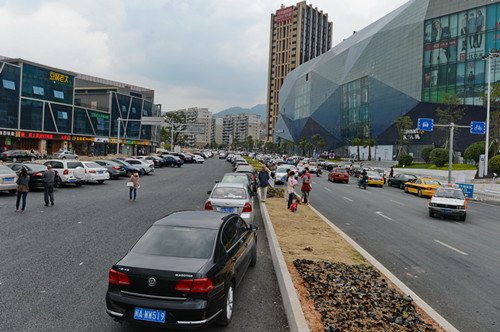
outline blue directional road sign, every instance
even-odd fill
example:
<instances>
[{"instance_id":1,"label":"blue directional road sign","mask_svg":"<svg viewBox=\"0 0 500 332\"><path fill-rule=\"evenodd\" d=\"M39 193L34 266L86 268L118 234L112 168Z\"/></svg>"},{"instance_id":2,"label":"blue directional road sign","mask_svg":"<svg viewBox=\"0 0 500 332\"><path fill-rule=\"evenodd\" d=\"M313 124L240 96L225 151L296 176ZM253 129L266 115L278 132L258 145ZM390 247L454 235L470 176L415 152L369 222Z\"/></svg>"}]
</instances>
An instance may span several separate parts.
<instances>
[{"instance_id":1,"label":"blue directional road sign","mask_svg":"<svg viewBox=\"0 0 500 332\"><path fill-rule=\"evenodd\" d=\"M462 189L463 192L466 198L474 198L474 186L473 184L469 184L457 183L457 184L461 190Z\"/></svg>"},{"instance_id":2,"label":"blue directional road sign","mask_svg":"<svg viewBox=\"0 0 500 332\"><path fill-rule=\"evenodd\" d=\"M424 131L433 131L434 119L428 118L419 118L418 121L418 129Z\"/></svg>"},{"instance_id":3,"label":"blue directional road sign","mask_svg":"<svg viewBox=\"0 0 500 332\"><path fill-rule=\"evenodd\" d=\"M486 134L486 124L485 122L473 121L470 124L470 133L473 134Z\"/></svg>"}]
</instances>

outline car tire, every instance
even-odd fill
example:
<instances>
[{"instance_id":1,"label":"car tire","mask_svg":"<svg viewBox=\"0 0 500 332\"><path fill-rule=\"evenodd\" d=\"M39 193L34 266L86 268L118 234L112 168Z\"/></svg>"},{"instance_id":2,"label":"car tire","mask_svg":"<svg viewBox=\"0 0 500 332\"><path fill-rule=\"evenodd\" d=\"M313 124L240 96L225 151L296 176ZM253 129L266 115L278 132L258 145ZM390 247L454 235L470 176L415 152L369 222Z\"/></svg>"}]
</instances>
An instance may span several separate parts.
<instances>
[{"instance_id":1,"label":"car tire","mask_svg":"<svg viewBox=\"0 0 500 332\"><path fill-rule=\"evenodd\" d=\"M103 184L104 182L104 180L99 180L97 181L99 184Z\"/></svg>"},{"instance_id":2,"label":"car tire","mask_svg":"<svg viewBox=\"0 0 500 332\"><path fill-rule=\"evenodd\" d=\"M433 217L432 218L434 217L434 212L433 212L429 210L429 217Z\"/></svg>"},{"instance_id":3,"label":"car tire","mask_svg":"<svg viewBox=\"0 0 500 332\"><path fill-rule=\"evenodd\" d=\"M144 169L141 169L139 173L141 175L145 175L146 173Z\"/></svg>"},{"instance_id":4,"label":"car tire","mask_svg":"<svg viewBox=\"0 0 500 332\"><path fill-rule=\"evenodd\" d=\"M461 221L465 221L466 219L466 214L465 214L459 217L460 222Z\"/></svg>"},{"instance_id":5,"label":"car tire","mask_svg":"<svg viewBox=\"0 0 500 332\"><path fill-rule=\"evenodd\" d=\"M250 267L254 267L256 265L257 261L257 243L255 243L254 248L252 250L251 256L251 260L249 265Z\"/></svg>"},{"instance_id":6,"label":"car tire","mask_svg":"<svg viewBox=\"0 0 500 332\"><path fill-rule=\"evenodd\" d=\"M408 190L408 187L406 186L404 186L404 192L406 193L410 192Z\"/></svg>"},{"instance_id":7,"label":"car tire","mask_svg":"<svg viewBox=\"0 0 500 332\"><path fill-rule=\"evenodd\" d=\"M226 293L225 304L220 316L219 321L218 319L217 324L224 326L228 326L231 321L232 315L233 317L234 305L234 287L232 281L231 281L229 286L226 291Z\"/></svg>"},{"instance_id":8,"label":"car tire","mask_svg":"<svg viewBox=\"0 0 500 332\"><path fill-rule=\"evenodd\" d=\"M404 184L402 183L399 185L400 189L404 189Z\"/></svg>"},{"instance_id":9,"label":"car tire","mask_svg":"<svg viewBox=\"0 0 500 332\"><path fill-rule=\"evenodd\" d=\"M422 192L420 188L418 191L418 196L421 197L422 197Z\"/></svg>"},{"instance_id":10,"label":"car tire","mask_svg":"<svg viewBox=\"0 0 500 332\"><path fill-rule=\"evenodd\" d=\"M82 186L82 182L77 182L75 183L76 187L81 187Z\"/></svg>"},{"instance_id":11,"label":"car tire","mask_svg":"<svg viewBox=\"0 0 500 332\"><path fill-rule=\"evenodd\" d=\"M14 194L18 191L15 189L7 191L10 193L8 194Z\"/></svg>"},{"instance_id":12,"label":"car tire","mask_svg":"<svg viewBox=\"0 0 500 332\"><path fill-rule=\"evenodd\" d=\"M392 186L391 183L390 179L387 183L389 187L390 186L391 187Z\"/></svg>"}]
</instances>

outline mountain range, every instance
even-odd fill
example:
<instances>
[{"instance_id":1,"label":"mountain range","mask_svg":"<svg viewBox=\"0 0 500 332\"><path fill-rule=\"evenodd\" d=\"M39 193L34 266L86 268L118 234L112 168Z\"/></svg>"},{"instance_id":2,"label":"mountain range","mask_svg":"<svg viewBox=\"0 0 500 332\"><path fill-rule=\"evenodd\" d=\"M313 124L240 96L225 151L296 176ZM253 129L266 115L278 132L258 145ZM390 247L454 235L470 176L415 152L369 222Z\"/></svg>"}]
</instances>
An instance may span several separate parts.
<instances>
[{"instance_id":1,"label":"mountain range","mask_svg":"<svg viewBox=\"0 0 500 332\"><path fill-rule=\"evenodd\" d=\"M213 114L213 117L219 118L223 117L227 115L234 115L238 114L247 113L256 114L260 116L262 122L265 123L266 119L266 104L259 104L251 108L233 107L232 107Z\"/></svg>"}]
</instances>

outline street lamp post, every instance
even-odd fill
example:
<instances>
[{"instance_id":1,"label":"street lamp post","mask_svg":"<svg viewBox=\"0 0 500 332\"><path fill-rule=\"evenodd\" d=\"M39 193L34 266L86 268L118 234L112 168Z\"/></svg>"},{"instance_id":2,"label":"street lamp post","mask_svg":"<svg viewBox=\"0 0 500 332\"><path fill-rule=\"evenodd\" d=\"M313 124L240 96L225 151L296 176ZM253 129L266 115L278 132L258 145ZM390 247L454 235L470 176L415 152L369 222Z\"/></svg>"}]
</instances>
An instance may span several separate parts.
<instances>
[{"instance_id":1,"label":"street lamp post","mask_svg":"<svg viewBox=\"0 0 500 332\"><path fill-rule=\"evenodd\" d=\"M488 65L488 74L487 78L488 82L487 89L487 104L486 127L485 150L485 157L484 176L488 176L488 171L489 149L489 130L491 102L491 60L500 56L500 53L496 49L492 49L490 53L482 58L487 61Z\"/></svg>"}]
</instances>

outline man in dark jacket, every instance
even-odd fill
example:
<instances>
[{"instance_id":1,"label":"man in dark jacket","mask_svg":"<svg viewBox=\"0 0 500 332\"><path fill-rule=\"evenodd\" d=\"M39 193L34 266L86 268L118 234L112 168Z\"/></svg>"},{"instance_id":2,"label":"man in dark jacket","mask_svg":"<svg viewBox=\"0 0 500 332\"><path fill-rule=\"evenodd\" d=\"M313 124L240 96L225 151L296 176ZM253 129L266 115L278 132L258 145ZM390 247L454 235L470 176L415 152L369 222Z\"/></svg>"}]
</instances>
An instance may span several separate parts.
<instances>
[{"instance_id":1,"label":"man in dark jacket","mask_svg":"<svg viewBox=\"0 0 500 332\"><path fill-rule=\"evenodd\" d=\"M54 204L54 196L53 191L54 187L55 175L55 171L53 170L51 165L47 165L47 171L43 174L44 184L44 196L45 206L49 206L49 199L50 197L50 202L52 207Z\"/></svg>"},{"instance_id":2,"label":"man in dark jacket","mask_svg":"<svg viewBox=\"0 0 500 332\"><path fill-rule=\"evenodd\" d=\"M266 166L262 164L262 167L258 174L258 187L260 192L261 202L265 202L267 195L267 188L269 185L269 178L270 180L269 172Z\"/></svg>"}]
</instances>

